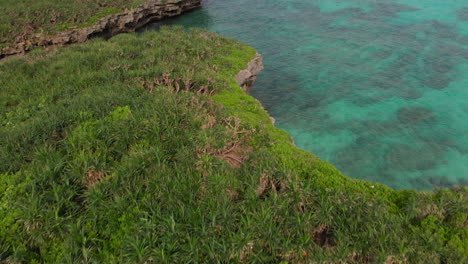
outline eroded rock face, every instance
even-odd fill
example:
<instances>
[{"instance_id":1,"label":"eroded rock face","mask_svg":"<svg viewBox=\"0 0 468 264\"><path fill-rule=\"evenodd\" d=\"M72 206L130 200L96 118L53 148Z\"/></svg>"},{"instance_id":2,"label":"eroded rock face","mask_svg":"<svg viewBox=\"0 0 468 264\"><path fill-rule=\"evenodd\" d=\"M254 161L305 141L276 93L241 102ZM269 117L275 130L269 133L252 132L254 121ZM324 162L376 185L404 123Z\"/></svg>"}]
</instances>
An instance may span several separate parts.
<instances>
[{"instance_id":1,"label":"eroded rock face","mask_svg":"<svg viewBox=\"0 0 468 264\"><path fill-rule=\"evenodd\" d=\"M239 72L236 76L236 80L238 84L242 89L248 93L249 93L250 90L258 75L264 68L263 63L263 59L261 55L257 53L255 58L251 61L248 64L248 68Z\"/></svg>"},{"instance_id":2,"label":"eroded rock face","mask_svg":"<svg viewBox=\"0 0 468 264\"><path fill-rule=\"evenodd\" d=\"M239 72L236 76L236 80L238 85L247 93L249 93L259 73L264 69L263 62L263 57L259 54L257 53L255 58L248 63L247 68ZM276 119L270 116L270 119L273 125L276 123Z\"/></svg>"},{"instance_id":3,"label":"eroded rock face","mask_svg":"<svg viewBox=\"0 0 468 264\"><path fill-rule=\"evenodd\" d=\"M108 38L117 34L122 33L132 32L151 22L179 15L187 11L197 8L201 6L201 0L151 0L137 8L118 14L110 15L101 19L93 26L65 31L52 36L43 36L39 34L31 35L29 39L16 44L14 47L9 47L5 48L0 51L0 59L3 58L16 55L21 55L39 46L45 47L50 46L60 46L75 43L82 43L93 37L101 37Z\"/></svg>"}]
</instances>

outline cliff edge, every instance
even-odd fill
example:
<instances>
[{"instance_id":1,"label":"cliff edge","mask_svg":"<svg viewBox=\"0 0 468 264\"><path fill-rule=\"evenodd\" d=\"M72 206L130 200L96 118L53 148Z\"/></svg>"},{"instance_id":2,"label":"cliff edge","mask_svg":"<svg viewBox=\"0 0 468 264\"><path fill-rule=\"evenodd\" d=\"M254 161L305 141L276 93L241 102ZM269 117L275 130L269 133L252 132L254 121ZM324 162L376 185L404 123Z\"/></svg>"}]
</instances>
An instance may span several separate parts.
<instances>
[{"instance_id":1,"label":"cliff edge","mask_svg":"<svg viewBox=\"0 0 468 264\"><path fill-rule=\"evenodd\" d=\"M97 37L108 38L120 33L132 32L152 22L171 17L177 16L185 12L201 7L201 0L152 0L136 8L119 13L106 16L100 19L93 25L82 28L77 28L70 30L57 33L58 34L44 36L40 33L31 33L22 37L21 41L12 46L1 49L0 54L0 59L17 55L22 55L36 47L61 46L76 43L82 43L92 38Z\"/></svg>"}]
</instances>

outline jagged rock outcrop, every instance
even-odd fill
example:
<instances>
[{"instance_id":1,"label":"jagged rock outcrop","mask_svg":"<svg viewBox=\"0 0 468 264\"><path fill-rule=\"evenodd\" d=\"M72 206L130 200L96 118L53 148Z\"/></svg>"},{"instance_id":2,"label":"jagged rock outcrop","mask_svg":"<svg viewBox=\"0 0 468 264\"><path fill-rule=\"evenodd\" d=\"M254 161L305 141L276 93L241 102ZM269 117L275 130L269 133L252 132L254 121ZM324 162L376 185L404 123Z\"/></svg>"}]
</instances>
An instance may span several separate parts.
<instances>
[{"instance_id":1,"label":"jagged rock outcrop","mask_svg":"<svg viewBox=\"0 0 468 264\"><path fill-rule=\"evenodd\" d=\"M179 15L185 12L196 8L201 7L201 0L151 0L137 8L121 13L107 16L101 19L93 26L65 31L52 36L43 36L39 34L32 35L25 41L18 43L14 46L5 48L0 51L0 59L3 58L16 55L21 55L39 46L45 47L50 46L60 46L75 43L82 43L94 37L101 37L108 38L120 33L132 32L146 25L151 22Z\"/></svg>"},{"instance_id":2,"label":"jagged rock outcrop","mask_svg":"<svg viewBox=\"0 0 468 264\"><path fill-rule=\"evenodd\" d=\"M257 53L255 58L248 63L248 65L247 69L241 70L236 76L236 80L238 85L247 93L249 93L256 79L260 72L264 69L263 62L263 57L259 54ZM270 119L273 125L275 124L276 120L272 117L270 115Z\"/></svg>"},{"instance_id":3,"label":"jagged rock outcrop","mask_svg":"<svg viewBox=\"0 0 468 264\"><path fill-rule=\"evenodd\" d=\"M250 90L258 75L264 68L263 63L263 59L261 55L257 53L255 58L251 61L248 64L248 68L239 72L236 76L236 80L238 84L242 89L248 93L249 93Z\"/></svg>"}]
</instances>

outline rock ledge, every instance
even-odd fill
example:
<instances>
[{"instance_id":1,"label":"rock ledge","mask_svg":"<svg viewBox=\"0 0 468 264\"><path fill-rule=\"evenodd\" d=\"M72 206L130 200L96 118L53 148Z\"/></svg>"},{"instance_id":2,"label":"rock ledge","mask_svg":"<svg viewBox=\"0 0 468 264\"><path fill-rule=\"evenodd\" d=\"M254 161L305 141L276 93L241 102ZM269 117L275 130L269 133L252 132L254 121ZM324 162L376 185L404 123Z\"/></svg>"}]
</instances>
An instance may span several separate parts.
<instances>
[{"instance_id":1,"label":"rock ledge","mask_svg":"<svg viewBox=\"0 0 468 264\"><path fill-rule=\"evenodd\" d=\"M82 43L94 37L101 37L108 38L120 33L132 32L146 25L151 22L170 17L177 16L185 12L196 8L201 7L201 0L151 0L137 8L131 10L127 10L123 13L116 14L107 16L101 19L93 26L66 31L50 36L44 36L40 34L36 34L29 36L26 40L19 42L14 46L5 48L0 51L0 59L12 56L23 55L36 47L61 46L74 43Z\"/></svg>"},{"instance_id":2,"label":"rock ledge","mask_svg":"<svg viewBox=\"0 0 468 264\"><path fill-rule=\"evenodd\" d=\"M239 72L236 76L236 80L238 84L242 89L248 93L249 93L250 90L258 75L264 68L263 63L263 59L261 55L257 53L255 58L248 63L248 68Z\"/></svg>"},{"instance_id":3,"label":"rock ledge","mask_svg":"<svg viewBox=\"0 0 468 264\"><path fill-rule=\"evenodd\" d=\"M249 93L256 79L259 74L264 68L263 63L263 59L261 55L257 53L254 59L249 62L248 65L247 69L241 70L236 76L236 80L238 85L247 93ZM270 119L273 125L275 125L276 119L270 116Z\"/></svg>"}]
</instances>

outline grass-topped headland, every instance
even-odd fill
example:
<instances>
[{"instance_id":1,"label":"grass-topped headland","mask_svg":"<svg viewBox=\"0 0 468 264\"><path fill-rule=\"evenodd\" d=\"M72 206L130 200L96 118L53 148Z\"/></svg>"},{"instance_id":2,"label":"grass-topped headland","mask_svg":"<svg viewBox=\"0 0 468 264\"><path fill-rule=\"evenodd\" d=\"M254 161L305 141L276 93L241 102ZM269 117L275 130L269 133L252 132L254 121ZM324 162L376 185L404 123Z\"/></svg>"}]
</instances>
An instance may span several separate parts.
<instances>
[{"instance_id":1,"label":"grass-topped headland","mask_svg":"<svg viewBox=\"0 0 468 264\"><path fill-rule=\"evenodd\" d=\"M252 48L203 30L186 31L172 27L140 35L128 34L116 36L108 41L94 39L86 44L67 47L52 54L38 49L24 58L15 58L0 64L0 262L17 263L305 263L311 262L380 263L463 263L467 261L468 219L467 189L443 190L433 192L395 191L382 185L352 179L344 176L331 165L292 145L289 134L274 127L260 103L239 88L234 77L257 54Z\"/></svg>"},{"instance_id":2,"label":"grass-topped headland","mask_svg":"<svg viewBox=\"0 0 468 264\"><path fill-rule=\"evenodd\" d=\"M70 0L66 1L56 0L0 0L0 58L10 56L23 54L37 47L57 46L74 43L81 43L95 37L110 37L119 33L131 32L153 21L178 15L189 10L200 7L202 0L133 0L129 1L117 0Z\"/></svg>"},{"instance_id":3,"label":"grass-topped headland","mask_svg":"<svg viewBox=\"0 0 468 264\"><path fill-rule=\"evenodd\" d=\"M141 4L149 1L147 0L102 0L98 1L92 0L73 1L51 0L0 0L0 40L0 46L12 45L16 39L20 39L26 37L30 34L39 33L49 34L75 27L81 27L88 26L94 23L99 19L107 15L123 12L127 8L134 8Z\"/></svg>"}]
</instances>

